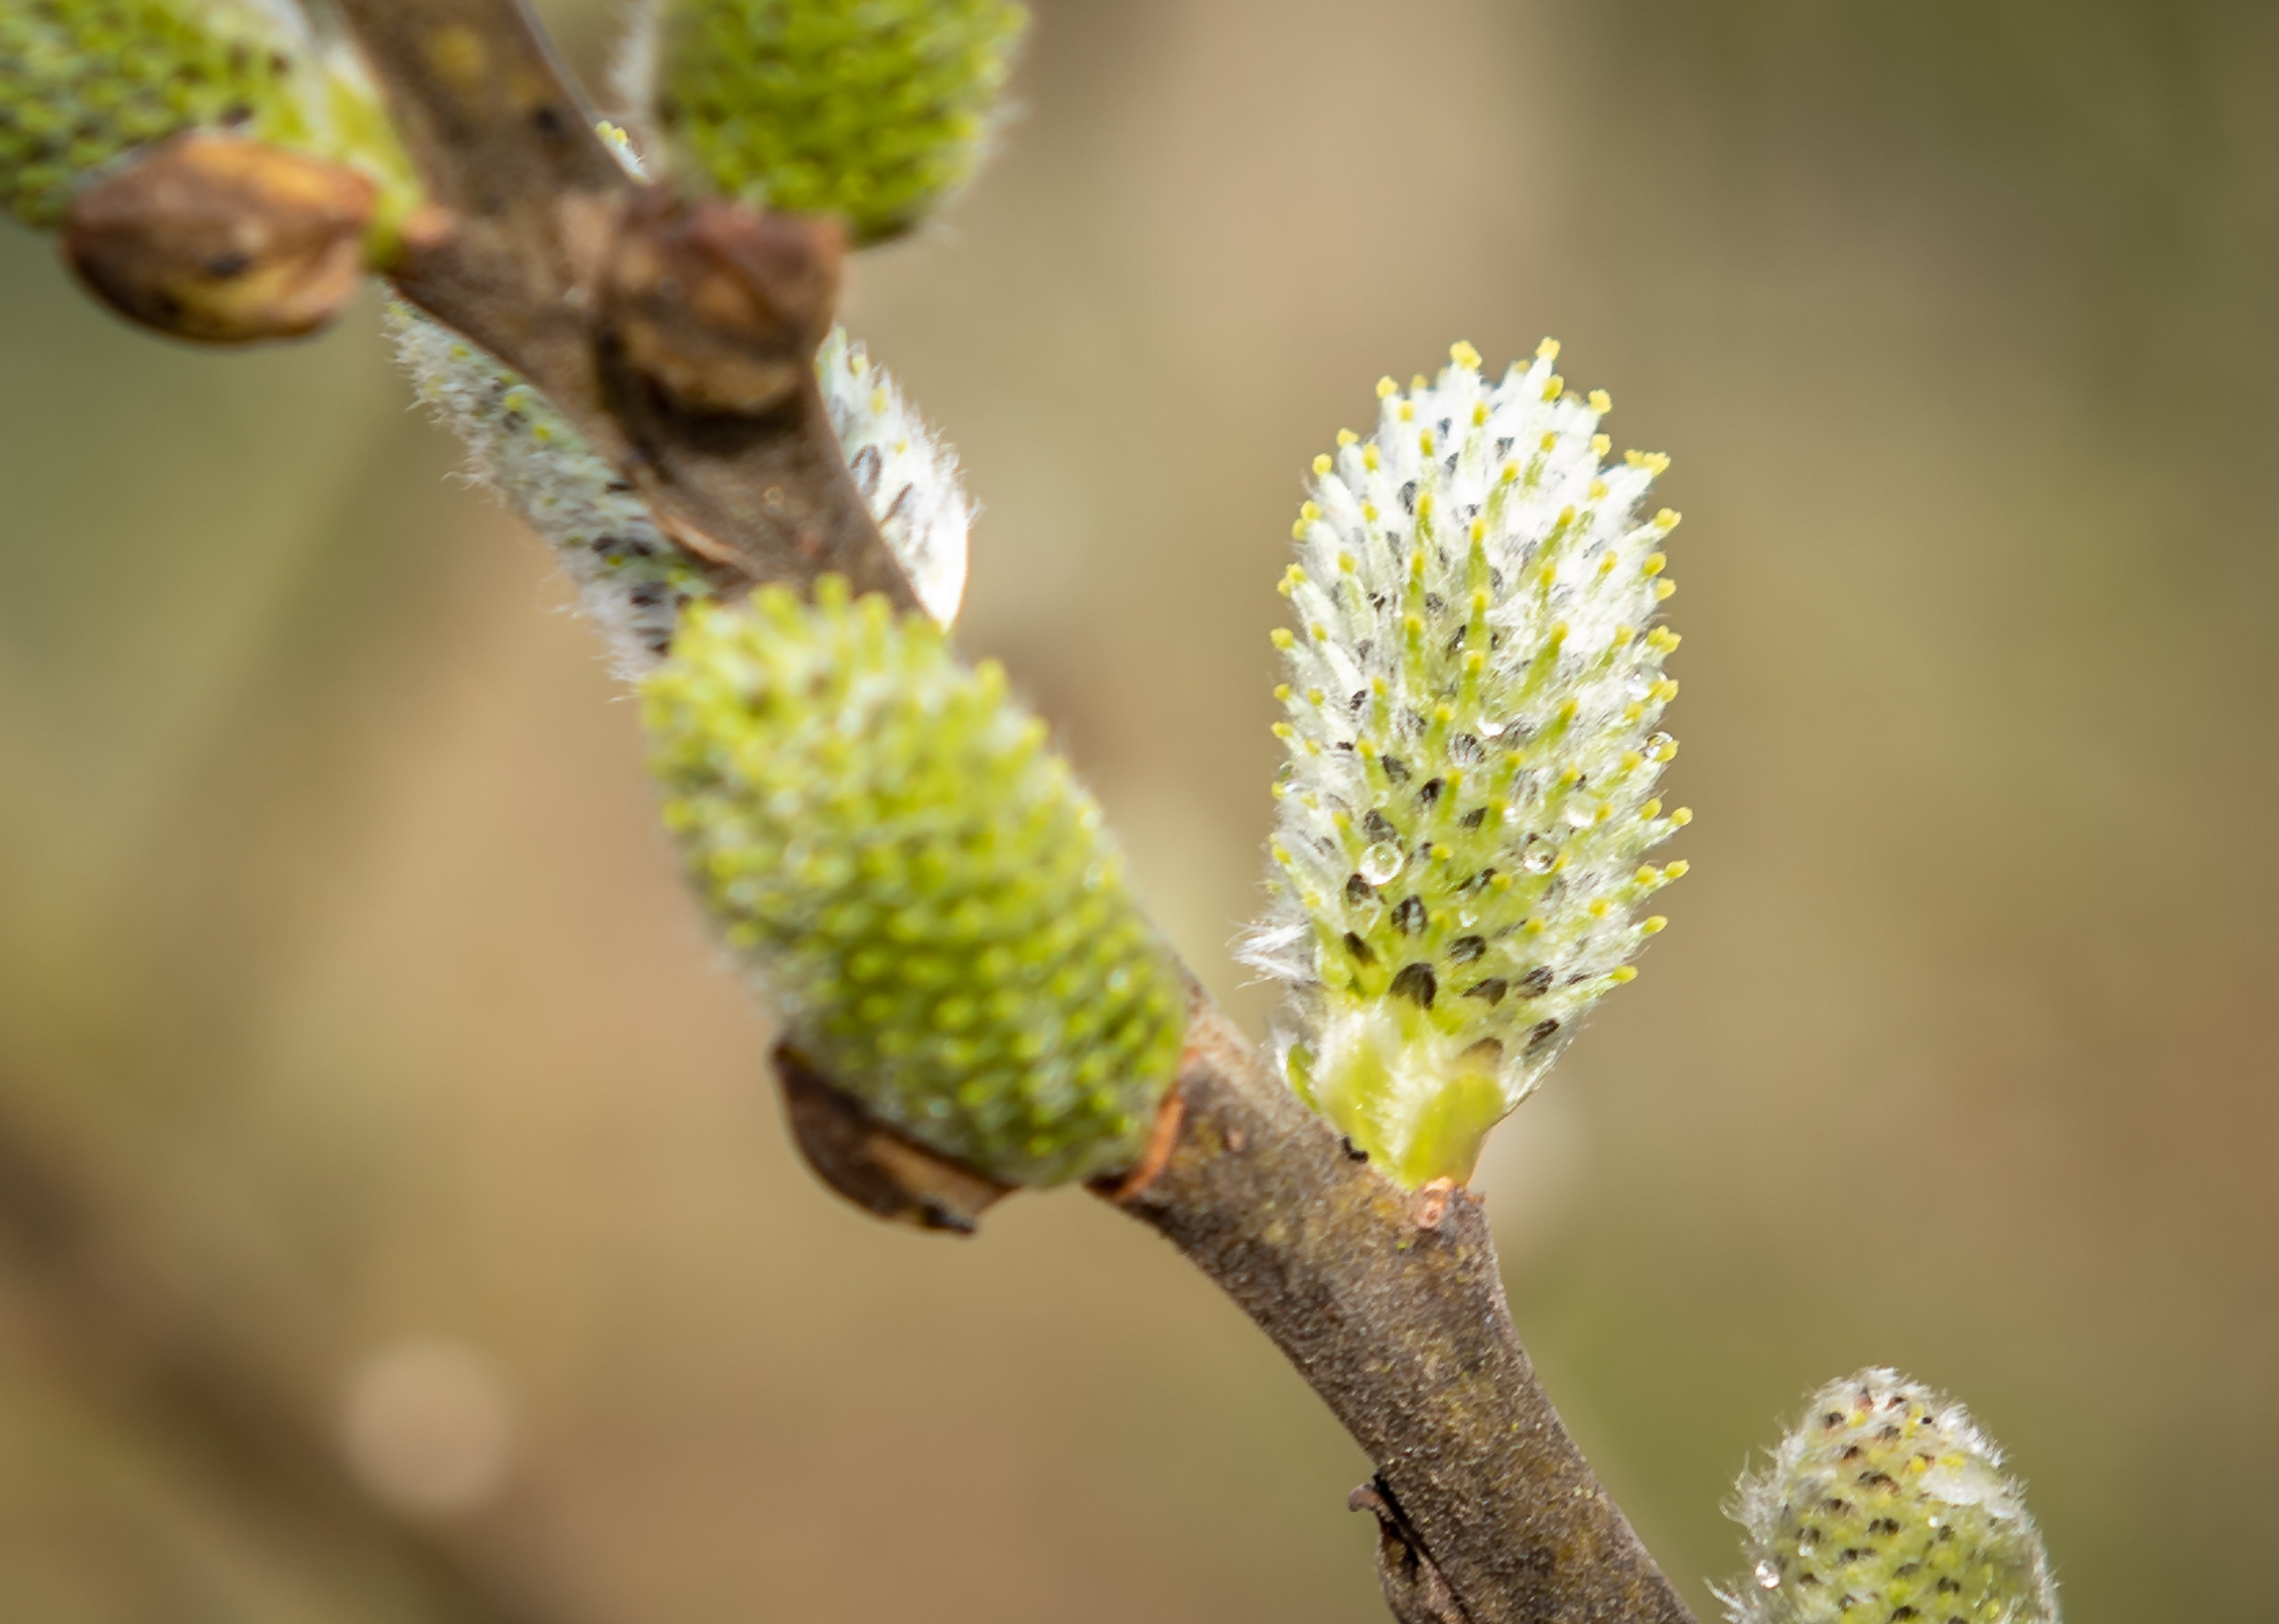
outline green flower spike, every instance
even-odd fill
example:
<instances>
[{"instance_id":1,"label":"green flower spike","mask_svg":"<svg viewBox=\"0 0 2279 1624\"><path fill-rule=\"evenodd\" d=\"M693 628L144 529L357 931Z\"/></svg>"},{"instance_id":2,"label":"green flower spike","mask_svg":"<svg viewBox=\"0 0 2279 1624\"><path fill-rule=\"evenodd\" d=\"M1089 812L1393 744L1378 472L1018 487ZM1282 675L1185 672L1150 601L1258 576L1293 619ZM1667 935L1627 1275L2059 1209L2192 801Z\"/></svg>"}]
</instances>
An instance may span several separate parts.
<instances>
[{"instance_id":1,"label":"green flower spike","mask_svg":"<svg viewBox=\"0 0 2279 1624\"><path fill-rule=\"evenodd\" d=\"M1962 1406L1887 1369L1870 1369L1822 1388L1763 1470L1742 1478L1734 1514L1745 1528L1744 1552L1753 1570L1723 1598L1738 1624L2058 1624L2057 1599L2041 1537L1994 1444L1974 1426Z\"/></svg>"},{"instance_id":2,"label":"green flower spike","mask_svg":"<svg viewBox=\"0 0 2279 1624\"><path fill-rule=\"evenodd\" d=\"M0 0L0 206L26 224L46 229L59 225L80 182L127 152L188 128L222 128L361 170L380 185L380 226L392 230L416 201L417 186L371 85L352 57L315 41L295 7L260 0Z\"/></svg>"},{"instance_id":3,"label":"green flower spike","mask_svg":"<svg viewBox=\"0 0 2279 1624\"><path fill-rule=\"evenodd\" d=\"M619 671L629 677L648 669L669 649L686 606L713 595L706 577L657 528L649 509L617 471L520 376L458 334L397 302L388 311L399 356L423 398L466 444L472 476L494 488L552 548L579 589L582 611L605 635ZM953 458L860 345L835 330L817 355L817 372L825 404L865 501L926 609L945 626L955 619L964 582L971 509Z\"/></svg>"},{"instance_id":4,"label":"green flower spike","mask_svg":"<svg viewBox=\"0 0 2279 1624\"><path fill-rule=\"evenodd\" d=\"M672 170L733 197L787 213L837 215L847 221L857 246L904 233L972 176L986 149L1025 11L1009 0L658 0L638 32L624 77L637 105L650 105Z\"/></svg>"},{"instance_id":5,"label":"green flower spike","mask_svg":"<svg viewBox=\"0 0 2279 1624\"><path fill-rule=\"evenodd\" d=\"M668 822L708 907L779 1004L787 1038L842 1091L932 1149L1009 1184L1051 1184L1115 1171L1135 1162L1175 1073L1184 1036L1186 997L1174 965L1136 907L1095 806L1045 740L1045 726L1009 700L1001 669L959 665L938 627L920 614L897 619L878 597L850 604L842 581L826 577L810 606L780 586L764 588L745 604L693 605L669 661L642 684Z\"/></svg>"},{"instance_id":6,"label":"green flower spike","mask_svg":"<svg viewBox=\"0 0 2279 1624\"><path fill-rule=\"evenodd\" d=\"M1635 973L1627 961L1665 922L1633 912L1686 866L1639 861L1691 816L1662 811L1653 785L1677 747L1656 724L1677 686L1661 670L1678 638L1649 624L1674 588L1661 574L1671 511L1638 523L1634 509L1668 459L1635 452L1610 467L1599 421L1612 407L1602 392L1578 399L1551 370L1557 346L1546 341L1531 366L1488 383L1469 345L1458 344L1437 383L1380 384L1381 421L1370 440L1343 433L1337 453L1316 458L1314 491L1295 527L1300 559L1284 579L1300 628L1275 632L1288 680L1278 690L1289 757L1278 784L1274 915L1245 943L1245 957L1293 988L1304 1031L1285 1040L1285 1070L1295 1090L1403 1186L1469 1177L1486 1131L1529 1094L1595 1000Z\"/></svg>"}]
</instances>

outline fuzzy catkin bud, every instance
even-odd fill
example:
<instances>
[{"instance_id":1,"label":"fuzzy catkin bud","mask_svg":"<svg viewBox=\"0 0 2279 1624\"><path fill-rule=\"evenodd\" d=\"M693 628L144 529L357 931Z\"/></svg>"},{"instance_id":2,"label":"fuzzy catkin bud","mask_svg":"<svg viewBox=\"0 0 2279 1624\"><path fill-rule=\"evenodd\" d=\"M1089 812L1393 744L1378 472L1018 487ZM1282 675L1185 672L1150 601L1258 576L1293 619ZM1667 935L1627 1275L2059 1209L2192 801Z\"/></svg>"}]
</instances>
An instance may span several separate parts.
<instances>
[{"instance_id":1,"label":"fuzzy catkin bud","mask_svg":"<svg viewBox=\"0 0 2279 1624\"><path fill-rule=\"evenodd\" d=\"M651 106L671 170L729 196L782 212L835 215L846 220L858 246L905 232L971 177L984 152L1025 11L1005 0L657 0L643 20L626 75L638 99Z\"/></svg>"},{"instance_id":2,"label":"fuzzy catkin bud","mask_svg":"<svg viewBox=\"0 0 2279 1624\"><path fill-rule=\"evenodd\" d=\"M1724 1598L1735 1624L2056 1624L2060 1613L2042 1539L1995 1445L1976 1429L1961 1406L1888 1369L1875 1368L1822 1387L1763 1470L1742 1478L1733 1514L1745 1528L1744 1552L1753 1569Z\"/></svg>"},{"instance_id":3,"label":"fuzzy catkin bud","mask_svg":"<svg viewBox=\"0 0 2279 1624\"><path fill-rule=\"evenodd\" d=\"M1676 514L1638 521L1635 509L1667 459L1637 452L1609 467L1599 421L1612 406L1601 393L1577 399L1550 369L1557 347L1546 342L1531 366L1489 383L1467 344L1435 383L1380 384L1381 420L1368 441L1349 433L1315 463L1315 487L1295 528L1300 559L1284 579L1299 625L1274 635L1285 655L1283 736L1290 755L1277 786L1276 913L1246 943L1245 957L1293 987L1306 1031L1285 1051L1292 1085L1403 1185L1469 1177L1485 1132L1531 1091L1592 1004L1633 973L1628 961L1662 921L1635 917L1637 908L1685 869L1640 862L1691 815L1664 813L1652 789L1677 746L1657 725L1677 686L1661 670L1677 637L1650 624L1669 592L1661 549Z\"/></svg>"},{"instance_id":4,"label":"fuzzy catkin bud","mask_svg":"<svg viewBox=\"0 0 2279 1624\"><path fill-rule=\"evenodd\" d=\"M26 224L44 228L59 224L80 183L126 153L188 128L229 128L257 140L357 167L380 186L383 229L402 219L416 191L410 168L359 66L342 52L319 45L291 6L258 0L0 0L0 205Z\"/></svg>"},{"instance_id":5,"label":"fuzzy catkin bud","mask_svg":"<svg viewBox=\"0 0 2279 1624\"><path fill-rule=\"evenodd\" d=\"M1178 1062L1186 1000L1175 966L1135 905L1094 804L1046 743L1043 725L1009 699L999 667L959 665L939 628L920 615L898 619L877 596L851 604L839 578L825 578L811 605L780 587L764 587L745 604L694 606L669 660L642 685L668 822L708 908L780 1006L788 1039L841 1090L933 1150L1010 1184L1052 1184L1116 1170L1135 1161Z\"/></svg>"},{"instance_id":6,"label":"fuzzy catkin bud","mask_svg":"<svg viewBox=\"0 0 2279 1624\"><path fill-rule=\"evenodd\" d=\"M472 474L497 490L552 548L579 589L582 610L602 632L623 675L646 670L669 648L686 606L713 595L704 574L659 531L647 505L531 384L457 333L397 303L388 314L399 356L421 396L467 445ZM835 330L817 355L818 382L857 485L924 605L944 625L954 620L963 587L971 507L956 474L955 459L858 343Z\"/></svg>"}]
</instances>

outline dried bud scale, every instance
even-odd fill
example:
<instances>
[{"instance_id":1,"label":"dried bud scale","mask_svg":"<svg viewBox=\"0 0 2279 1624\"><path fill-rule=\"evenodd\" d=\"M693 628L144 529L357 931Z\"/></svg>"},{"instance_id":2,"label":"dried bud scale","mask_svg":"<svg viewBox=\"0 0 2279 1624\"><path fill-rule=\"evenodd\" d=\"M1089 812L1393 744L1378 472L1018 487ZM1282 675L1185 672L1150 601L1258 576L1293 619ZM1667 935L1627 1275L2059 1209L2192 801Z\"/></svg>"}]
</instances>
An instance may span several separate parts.
<instances>
[{"instance_id":1,"label":"dried bud scale","mask_svg":"<svg viewBox=\"0 0 2279 1624\"><path fill-rule=\"evenodd\" d=\"M579 591L582 610L602 630L624 675L643 671L667 651L687 604L713 595L703 572L659 531L647 505L534 387L471 341L398 303L388 313L400 358L424 399L466 443L472 474L492 486L550 544ZM945 625L954 619L963 586L970 509L953 458L860 345L835 331L817 357L821 390L859 486L925 606Z\"/></svg>"},{"instance_id":2,"label":"dried bud scale","mask_svg":"<svg viewBox=\"0 0 2279 1624\"><path fill-rule=\"evenodd\" d=\"M1008 698L1001 670L963 667L925 616L896 618L879 597L852 603L838 578L825 578L810 605L781 587L764 587L744 604L694 606L668 661L642 684L668 819L701 895L781 1008L789 1041L839 1088L931 1148L1009 1184L1051 1184L1116 1170L1135 1160L1174 1074L1183 1041L1186 999L1175 966L1137 908L1096 808L1045 740L1043 726Z\"/></svg>"},{"instance_id":3,"label":"dried bud scale","mask_svg":"<svg viewBox=\"0 0 2279 1624\"><path fill-rule=\"evenodd\" d=\"M1822 1388L1763 1469L1741 1479L1735 1508L1751 1570L1726 1597L1733 1624L1858 1624L1861 1620L1921 1620L1922 1624L2057 1624L2058 1602L2040 1536L1995 1445L1976 1429L1962 1406L1888 1369L1869 1369Z\"/></svg>"},{"instance_id":4,"label":"dried bud scale","mask_svg":"<svg viewBox=\"0 0 2279 1624\"><path fill-rule=\"evenodd\" d=\"M782 212L833 215L846 219L857 246L905 232L971 177L981 159L1026 12L1009 0L657 0L644 15L625 73L636 101L651 106L671 169L732 197Z\"/></svg>"},{"instance_id":5,"label":"dried bud scale","mask_svg":"<svg viewBox=\"0 0 2279 1624\"><path fill-rule=\"evenodd\" d=\"M59 225L80 183L130 151L187 129L221 129L359 169L380 188L380 225L391 227L409 210L416 187L373 90L352 57L314 39L294 6L263 0L0 0L0 206L29 226Z\"/></svg>"},{"instance_id":6,"label":"dried bud scale","mask_svg":"<svg viewBox=\"0 0 2279 1624\"><path fill-rule=\"evenodd\" d=\"M1691 816L1663 812L1653 787L1677 746L1657 725L1677 686L1662 670L1677 637L1650 624L1672 589L1661 571L1673 512L1639 521L1635 509L1667 459L1634 452L1610 467L1599 426L1611 402L1567 393L1546 341L1532 364L1490 383L1468 344L1433 383L1381 384L1378 429L1316 460L1313 493L1295 526L1299 559L1284 580L1299 626L1275 633L1284 655L1286 762L1277 787L1276 912L1246 943L1246 957L1294 988L1306 1031L1285 1053L1292 1084L1392 1177L1408 1186L1469 1176L1485 1132L1531 1091L1592 1003L1634 973L1628 962L1662 922L1636 910L1685 867L1640 861Z\"/></svg>"}]
</instances>

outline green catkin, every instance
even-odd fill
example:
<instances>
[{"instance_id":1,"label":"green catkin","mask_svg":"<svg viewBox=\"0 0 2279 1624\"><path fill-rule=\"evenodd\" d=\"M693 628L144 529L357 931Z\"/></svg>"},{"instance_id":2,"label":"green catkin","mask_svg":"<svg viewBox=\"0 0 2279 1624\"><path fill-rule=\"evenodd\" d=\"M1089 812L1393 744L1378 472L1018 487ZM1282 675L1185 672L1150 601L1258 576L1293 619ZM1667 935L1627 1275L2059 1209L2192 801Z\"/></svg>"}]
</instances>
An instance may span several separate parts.
<instances>
[{"instance_id":1,"label":"green catkin","mask_svg":"<svg viewBox=\"0 0 2279 1624\"><path fill-rule=\"evenodd\" d=\"M971 178L984 156L1025 11L1009 0L658 0L638 36L627 77L652 110L671 171L730 196L781 211L843 218L859 245L906 232Z\"/></svg>"},{"instance_id":2,"label":"green catkin","mask_svg":"<svg viewBox=\"0 0 2279 1624\"><path fill-rule=\"evenodd\" d=\"M1490 381L1471 346L1459 343L1437 382L1380 383L1378 427L1316 459L1314 493L1297 521L1298 559L1282 582L1298 624L1273 635L1285 657L1280 735L1289 754L1276 793L1275 914L1246 943L1245 957L1292 987L1301 1027L1284 1050L1291 1084L1382 1170L1405 1186L1469 1176L1487 1130L1531 1092L1596 1000L1636 973L1629 961L1665 922L1638 911L1686 866L1641 861L1692 816L1663 810L1654 785L1677 746L1658 725L1677 686L1662 670L1677 637L1652 624L1670 592L1662 549L1678 516L1637 509L1667 459L1637 451L1609 465L1605 395L1576 395L1552 369L1558 346L1546 341L1531 364Z\"/></svg>"},{"instance_id":3,"label":"green catkin","mask_svg":"<svg viewBox=\"0 0 2279 1624\"><path fill-rule=\"evenodd\" d=\"M924 615L898 617L876 596L849 603L843 582L826 577L810 605L782 587L764 587L744 604L692 604L670 657L642 686L668 823L708 908L778 1002L787 1037L844 1091L931 1148L1012 1184L1054 1184L1118 1169L1134 1161L1177 1069L1186 1002L1175 966L1136 906L1095 805L1046 743L1044 725L1010 701L999 667L963 667Z\"/></svg>"},{"instance_id":4,"label":"green catkin","mask_svg":"<svg viewBox=\"0 0 2279 1624\"><path fill-rule=\"evenodd\" d=\"M357 167L381 184L380 221L399 222L417 194L407 163L369 85L352 59L314 41L294 11L262 0L0 0L0 207L27 225L46 229L59 225L79 184L127 152L188 128L220 128Z\"/></svg>"},{"instance_id":5,"label":"green catkin","mask_svg":"<svg viewBox=\"0 0 2279 1624\"><path fill-rule=\"evenodd\" d=\"M1961 1406L1888 1369L1868 1369L1821 1389L1763 1469L1741 1479L1733 1514L1745 1528L1744 1554L1752 1569L1724 1597L1735 1624L2058 1624L2058 1602L2041 1537L1995 1445L1976 1429Z\"/></svg>"}]
</instances>

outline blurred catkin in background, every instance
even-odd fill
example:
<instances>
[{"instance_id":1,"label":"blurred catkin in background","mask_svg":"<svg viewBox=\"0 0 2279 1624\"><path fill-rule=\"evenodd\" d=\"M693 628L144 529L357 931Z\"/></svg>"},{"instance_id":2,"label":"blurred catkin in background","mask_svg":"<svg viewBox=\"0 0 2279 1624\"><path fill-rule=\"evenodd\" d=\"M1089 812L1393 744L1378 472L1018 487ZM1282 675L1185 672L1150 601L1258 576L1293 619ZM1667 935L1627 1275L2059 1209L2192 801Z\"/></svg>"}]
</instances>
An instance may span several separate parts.
<instances>
[{"instance_id":1,"label":"blurred catkin in background","mask_svg":"<svg viewBox=\"0 0 2279 1624\"><path fill-rule=\"evenodd\" d=\"M2258 680L2273 646L2279 17L2217 1L1440 3L1410 16L1353 0L1040 4L999 157L948 220L857 269L848 322L956 446L981 509L962 646L1001 657L1096 788L1154 913L1255 1029L1271 1005L1225 952L1263 877L1279 574L1311 456L1463 337L1499 369L1549 332L1618 404L1609 432L1677 456L1666 494L1687 513L1681 675L1689 884L1651 963L1491 1145L1486 1170L1521 1327L1584 1446L1695 1602L1736 1563L1719 1505L1739 1464L1830 1371L1891 1363L1969 1399L2030 1484L2074 1622L2260 1617L2278 1444L2279 1092L2269 1028L2275 731ZM1377 1620L1369 1529L1340 1508L1364 1464L1255 1334L1157 1243L1081 1196L1014 1200L965 1246L875 1228L817 1189L786 1150L762 1069L768 1039L673 875L635 724L537 542L445 477L458 452L413 411L368 318L310 349L220 359L132 335L84 303L30 234L7 231L0 261L0 1106L84 1167L161 1270L339 1430L380 1492L506 1543L604 1617L1282 1618ZM0 1614L57 1620L409 1617L104 1403L47 1337L37 1288L0 1270ZM608 8L562 4L554 16L597 83Z\"/></svg>"}]
</instances>

